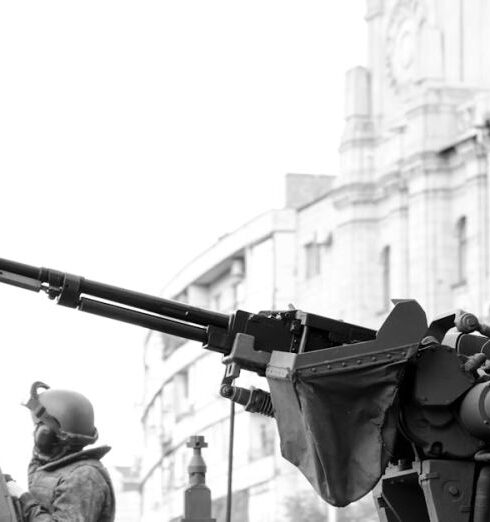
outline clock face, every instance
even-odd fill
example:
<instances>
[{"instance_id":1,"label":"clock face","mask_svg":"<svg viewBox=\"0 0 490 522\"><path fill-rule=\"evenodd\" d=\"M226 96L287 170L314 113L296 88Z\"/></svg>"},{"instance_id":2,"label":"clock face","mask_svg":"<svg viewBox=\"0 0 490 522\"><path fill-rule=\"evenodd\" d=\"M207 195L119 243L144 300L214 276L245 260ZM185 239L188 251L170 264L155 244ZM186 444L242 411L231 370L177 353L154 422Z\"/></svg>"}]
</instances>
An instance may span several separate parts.
<instances>
[{"instance_id":1,"label":"clock face","mask_svg":"<svg viewBox=\"0 0 490 522\"><path fill-rule=\"evenodd\" d=\"M416 72L418 28L423 20L422 10L419 2L412 0L399 0L392 11L389 19L386 44L387 58L387 73L393 87L397 90L410 83L415 79Z\"/></svg>"},{"instance_id":2,"label":"clock face","mask_svg":"<svg viewBox=\"0 0 490 522\"><path fill-rule=\"evenodd\" d=\"M395 37L391 56L393 73L398 84L402 84L410 80L413 76L415 59L416 37L414 20L405 20L399 28L398 33Z\"/></svg>"}]
</instances>

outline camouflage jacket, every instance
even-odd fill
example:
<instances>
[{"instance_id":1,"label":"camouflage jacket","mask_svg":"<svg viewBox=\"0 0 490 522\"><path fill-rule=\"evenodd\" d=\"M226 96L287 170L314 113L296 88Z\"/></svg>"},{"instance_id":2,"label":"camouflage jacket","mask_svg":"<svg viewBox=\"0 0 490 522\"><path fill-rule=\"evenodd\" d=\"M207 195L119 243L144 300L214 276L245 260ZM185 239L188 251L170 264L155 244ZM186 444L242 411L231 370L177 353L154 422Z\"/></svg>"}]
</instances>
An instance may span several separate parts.
<instances>
[{"instance_id":1,"label":"camouflage jacket","mask_svg":"<svg viewBox=\"0 0 490 522\"><path fill-rule=\"evenodd\" d=\"M107 445L101 447L81 451L53 461L44 462L35 457L31 461L29 468L29 492L23 494L20 498L24 522L113 522L115 514L115 497L109 474L99 459L103 457L110 449Z\"/></svg>"}]
</instances>

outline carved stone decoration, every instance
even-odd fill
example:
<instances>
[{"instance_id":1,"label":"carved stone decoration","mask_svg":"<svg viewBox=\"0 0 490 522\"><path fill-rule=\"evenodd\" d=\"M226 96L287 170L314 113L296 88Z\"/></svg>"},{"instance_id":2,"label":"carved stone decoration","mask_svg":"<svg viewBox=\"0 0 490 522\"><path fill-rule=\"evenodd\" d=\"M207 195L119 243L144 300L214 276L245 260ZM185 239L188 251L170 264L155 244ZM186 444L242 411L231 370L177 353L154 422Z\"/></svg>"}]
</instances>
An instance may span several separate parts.
<instances>
[{"instance_id":1,"label":"carved stone decoration","mask_svg":"<svg viewBox=\"0 0 490 522\"><path fill-rule=\"evenodd\" d=\"M423 0L398 0L391 12L389 16L388 25L386 36L386 61L388 78L391 84L396 91L413 82L416 78L418 70L419 54L419 39L422 25L426 17L424 4Z\"/></svg>"},{"instance_id":2,"label":"carved stone decoration","mask_svg":"<svg viewBox=\"0 0 490 522\"><path fill-rule=\"evenodd\" d=\"M368 20L376 16L382 15L384 0L367 0L366 11L366 19Z\"/></svg>"}]
</instances>

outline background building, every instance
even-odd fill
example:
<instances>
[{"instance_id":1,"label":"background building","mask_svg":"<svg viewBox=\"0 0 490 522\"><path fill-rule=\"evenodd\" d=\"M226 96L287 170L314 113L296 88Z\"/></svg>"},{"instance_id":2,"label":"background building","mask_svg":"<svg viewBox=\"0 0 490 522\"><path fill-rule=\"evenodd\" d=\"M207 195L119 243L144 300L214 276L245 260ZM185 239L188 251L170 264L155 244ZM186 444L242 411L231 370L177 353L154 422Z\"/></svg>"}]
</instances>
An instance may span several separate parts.
<instances>
[{"instance_id":1,"label":"background building","mask_svg":"<svg viewBox=\"0 0 490 522\"><path fill-rule=\"evenodd\" d=\"M486 50L485 32L490 23L490 5L485 0L368 0L366 18L369 29L368 68L354 67L346 76L345 126L340 149L341 168L338 177L287 176L287 207L257 217L217 243L182 270L167 286L164 296L225 312L239 307L251 311L270 308L284 309L292 301L297 308L377 328L389 312L391 297L417 298L430 317L453 308L465 308L485 318L490 315L488 180L490 101L490 53ZM208 479L216 504L215 514L220 520L226 488L228 404L217 396L223 369L216 354L205 353L197 345L152 332L145 346L145 389L143 421L146 451L143 459L142 510L144 520L176 520L182 512L182 492L185 484L188 453L184 443L190 434L204 434L210 446L204 453L209 468ZM324 520L329 508L313 499L305 480L279 454L274 422L260 416L237 413L235 463L235 521L269 522L283 520ZM370 516L362 504L347 511L329 510L329 520L368 520ZM245 376L245 384L257 384L254 376Z\"/></svg>"},{"instance_id":2,"label":"background building","mask_svg":"<svg viewBox=\"0 0 490 522\"><path fill-rule=\"evenodd\" d=\"M134 522L139 519L140 513L140 489L139 470L136 462L133 466L110 466L109 470L113 483L117 505L115 522Z\"/></svg>"},{"instance_id":3,"label":"background building","mask_svg":"<svg viewBox=\"0 0 490 522\"><path fill-rule=\"evenodd\" d=\"M207 481L212 490L217 516L224 508L225 503L229 418L229 403L219 398L219 387L224 371L218 354L203 351L199 345L152 331L145 347L145 407L143 418L145 437L146 453L143 463L142 501L145 518L151 513L160 521L162 510L169 521L182 514L183 490L187 482L187 467L189 452L185 444L190 433L204 435L209 446L203 453L209 467ZM246 224L234 233L221 239L218 243L189 265L171 282L165 293L181 301L225 312L238 308L253 309L258 306L267 307L285 306L287 298L294 292L294 248L295 212L291 208L267 213ZM275 494L271 485L279 459L277 453L274 421L265 417L239 412L236 417L235 431L236 435L234 487L234 521L268 520L267 509L273 507L269 496ZM245 384L263 385L255 375L244 375Z\"/></svg>"}]
</instances>

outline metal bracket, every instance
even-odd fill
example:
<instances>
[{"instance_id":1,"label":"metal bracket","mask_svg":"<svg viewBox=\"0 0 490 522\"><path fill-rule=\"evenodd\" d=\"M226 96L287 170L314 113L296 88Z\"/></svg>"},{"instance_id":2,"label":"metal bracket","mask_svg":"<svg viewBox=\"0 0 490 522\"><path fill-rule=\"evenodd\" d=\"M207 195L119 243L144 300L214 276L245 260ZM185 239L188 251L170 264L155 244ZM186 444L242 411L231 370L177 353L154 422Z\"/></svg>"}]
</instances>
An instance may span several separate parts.
<instances>
[{"instance_id":1,"label":"metal bracket","mask_svg":"<svg viewBox=\"0 0 490 522\"><path fill-rule=\"evenodd\" d=\"M475 463L468 461L444 460L429 459L422 461L422 472L419 479L425 498L430 519L432 521L470 522L472 513L472 498L475 470Z\"/></svg>"},{"instance_id":2,"label":"metal bracket","mask_svg":"<svg viewBox=\"0 0 490 522\"><path fill-rule=\"evenodd\" d=\"M225 372L220 388L220 395L244 406L246 411L257 413L272 417L274 415L274 411L269 393L263 390L252 387L249 389L238 387L233 385L234 380L239 376L242 368L250 369L252 367L261 368L264 375L267 363L270 359L270 353L254 350L254 337L246 334L237 334L234 341L232 350L230 355L223 357L223 361L226 365Z\"/></svg>"},{"instance_id":3,"label":"metal bracket","mask_svg":"<svg viewBox=\"0 0 490 522\"><path fill-rule=\"evenodd\" d=\"M70 274L66 274L63 280L61 291L58 298L57 304L68 307L73 308L77 308L80 302L80 288L82 277Z\"/></svg>"},{"instance_id":4,"label":"metal bracket","mask_svg":"<svg viewBox=\"0 0 490 522\"><path fill-rule=\"evenodd\" d=\"M470 461L442 460L428 459L417 463L413 463L411 468L402 470L392 467L388 468L377 487L373 491L380 520L388 522L447 522L469 522L471 518L471 505L475 471L475 463Z\"/></svg>"},{"instance_id":5,"label":"metal bracket","mask_svg":"<svg viewBox=\"0 0 490 522\"><path fill-rule=\"evenodd\" d=\"M418 474L415 469L401 470L401 471L393 467L389 468L379 483L373 491L375 502L380 520L384 522L430 522L424 497L418 481Z\"/></svg>"},{"instance_id":6,"label":"metal bracket","mask_svg":"<svg viewBox=\"0 0 490 522\"><path fill-rule=\"evenodd\" d=\"M223 357L222 362L227 365L231 363L236 363L240 368L252 371L256 371L260 375L264 375L266 368L272 354L254 349L255 337L250 335L241 333L237 333L235 337L231 351L229 355Z\"/></svg>"},{"instance_id":7,"label":"metal bracket","mask_svg":"<svg viewBox=\"0 0 490 522\"><path fill-rule=\"evenodd\" d=\"M448 406L470 389L475 382L475 378L469 373L464 371L462 364L457 354L454 349L440 345L436 345L420 350L417 356L417 369L414 386L414 396L416 401L423 406ZM446 383L451 383L450 387Z\"/></svg>"}]
</instances>

